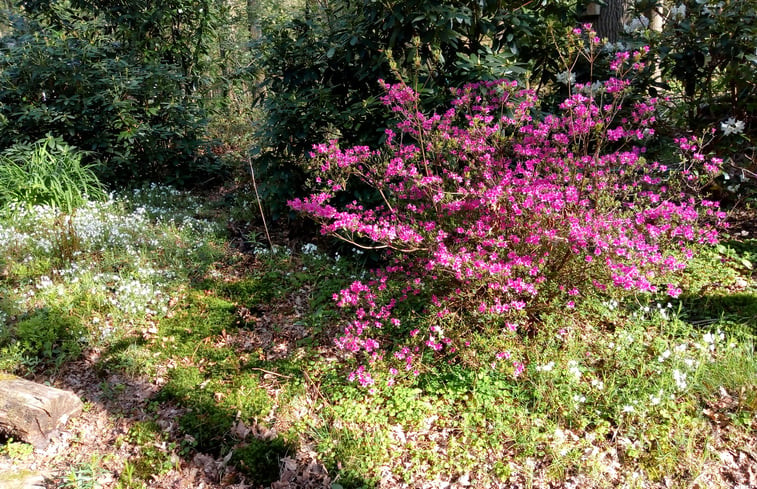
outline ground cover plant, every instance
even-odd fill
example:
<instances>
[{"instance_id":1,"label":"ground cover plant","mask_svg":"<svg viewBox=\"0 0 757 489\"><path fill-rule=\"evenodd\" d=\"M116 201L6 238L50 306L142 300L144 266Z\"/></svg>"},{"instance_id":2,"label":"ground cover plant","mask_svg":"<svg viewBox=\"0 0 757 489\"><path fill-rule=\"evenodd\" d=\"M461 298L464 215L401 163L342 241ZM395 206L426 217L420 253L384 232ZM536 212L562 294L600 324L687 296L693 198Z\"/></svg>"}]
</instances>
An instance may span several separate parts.
<instances>
[{"instance_id":1,"label":"ground cover plant","mask_svg":"<svg viewBox=\"0 0 757 489\"><path fill-rule=\"evenodd\" d=\"M757 401L753 347L757 295L752 268L757 246L751 237L703 248L683 274L679 298L647 292L612 298L591 294L572 309L544 312L530 335L502 335L499 322L470 332L467 339L479 354L463 361L426 363L423 375L402 377L379 372L370 390L345 378L360 365L333 344L348 316L331 299L351 282L368 277L360 250L329 250L325 243L281 242L273 251L264 240L253 240L246 255L224 244L228 210L168 188L154 187L88 204L72 214L70 229L50 207L4 210L2 222L2 369L76 388L87 400L87 412L69 427L68 450L28 454L22 443L7 441L1 460L20 468L44 459L53 487L170 487L177 483L227 487L336 487L544 486L571 482L586 487L696 486L731 487L734 480L748 487L754 468L752 459ZM504 349L523 363L523 371L514 379L511 365L496 357ZM420 324L438 320L434 311L408 310L409 317ZM76 249L62 254L61 243L76 243ZM78 238L60 240L61 233Z\"/></svg>"}]
</instances>

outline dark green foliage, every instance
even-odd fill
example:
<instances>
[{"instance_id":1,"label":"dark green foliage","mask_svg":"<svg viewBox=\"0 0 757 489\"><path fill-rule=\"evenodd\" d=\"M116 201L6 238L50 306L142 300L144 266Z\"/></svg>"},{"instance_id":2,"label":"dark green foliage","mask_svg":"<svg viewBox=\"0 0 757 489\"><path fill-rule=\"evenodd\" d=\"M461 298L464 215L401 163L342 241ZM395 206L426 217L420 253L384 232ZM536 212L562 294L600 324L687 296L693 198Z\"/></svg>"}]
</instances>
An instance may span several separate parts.
<instances>
[{"instance_id":1,"label":"dark green foliage","mask_svg":"<svg viewBox=\"0 0 757 489\"><path fill-rule=\"evenodd\" d=\"M442 106L450 96L448 88L477 80L519 76L528 68L537 82L544 75L557 71L557 46L549 31L556 25L558 30L575 24L576 2L566 1L529 3L501 0L474 1L446 0L441 2L428 0L383 2L338 0L334 2L308 6L303 14L284 25L275 25L264 30L264 36L258 46L261 55L258 69L265 74L264 86L266 118L258 128L261 152L257 159L258 177L262 182L262 197L277 218L286 212L286 200L301 192L306 176L296 163L305 159L314 144L337 137L346 145L366 144L375 145L382 139L389 122L380 105L379 79L394 81L401 76L421 91L430 110ZM351 189L350 201L362 189Z\"/></svg>"},{"instance_id":2,"label":"dark green foliage","mask_svg":"<svg viewBox=\"0 0 757 489\"><path fill-rule=\"evenodd\" d=\"M125 38L128 16L98 15L99 9L91 11L62 8L54 1L49 9L31 9L37 16L18 20L13 34L3 39L0 54L0 147L7 147L19 141L34 141L50 133L64 138L68 143L87 151L104 163L99 174L109 181L119 182L132 180L157 179L184 184L218 170L209 154L203 147L205 111L197 88L199 81L196 68L201 50L175 52L177 48L171 39L148 33L144 39L166 46L163 50L152 49L147 40L137 43L142 28L130 34L134 39ZM134 9L131 16L143 15L145 22L168 22L164 17L152 18L159 12Z\"/></svg>"},{"instance_id":3,"label":"dark green foliage","mask_svg":"<svg viewBox=\"0 0 757 489\"><path fill-rule=\"evenodd\" d=\"M742 120L757 111L757 52L757 3L753 0L738 1L724 2L718 6L703 2L690 1L680 3L686 6L685 15L679 18L669 19L663 30L651 39L660 57L660 66L668 80L672 78L681 82L688 112L686 116L688 124L697 128L714 125L728 115Z\"/></svg>"},{"instance_id":4,"label":"dark green foliage","mask_svg":"<svg viewBox=\"0 0 757 489\"><path fill-rule=\"evenodd\" d=\"M731 203L757 194L757 128L755 116L757 112L757 0L714 2L688 0L677 2L678 8L685 7L684 11L676 15L669 13L661 31L640 31L633 34L630 39L638 45L649 44L656 59L660 75L654 80L661 92L671 97L674 102L669 113L662 122L668 131L678 136L683 132L698 134L711 133L707 149L723 156L726 162L724 175L712 189L715 198ZM741 125L738 131L725 130L737 122ZM646 2L659 9L662 1Z\"/></svg>"},{"instance_id":5,"label":"dark green foliage","mask_svg":"<svg viewBox=\"0 0 757 489\"><path fill-rule=\"evenodd\" d=\"M215 32L220 21L215 3L210 0L165 0L158 2L146 0L72 0L68 1L54 0L24 0L24 9L54 29L74 33L77 22L100 23L100 33L118 43L123 53L131 53L145 62L156 62L178 67L182 76L181 87L189 92L196 90L201 75L210 63L207 56L215 40Z\"/></svg>"}]
</instances>

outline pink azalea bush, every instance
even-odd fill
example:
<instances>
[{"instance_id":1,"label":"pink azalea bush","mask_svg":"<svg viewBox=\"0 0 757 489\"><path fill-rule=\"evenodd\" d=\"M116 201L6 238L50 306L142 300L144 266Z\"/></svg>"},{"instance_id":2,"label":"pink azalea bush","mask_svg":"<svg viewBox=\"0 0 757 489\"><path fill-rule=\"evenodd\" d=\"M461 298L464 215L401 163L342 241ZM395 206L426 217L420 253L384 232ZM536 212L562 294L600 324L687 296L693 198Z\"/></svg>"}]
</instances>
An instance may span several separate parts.
<instances>
[{"instance_id":1,"label":"pink azalea bush","mask_svg":"<svg viewBox=\"0 0 757 489\"><path fill-rule=\"evenodd\" d=\"M316 146L312 155L319 191L304 199L291 200L290 206L320 222L323 231L361 247L387 249L390 262L369 281L356 281L334 297L340 307L353 308L354 316L336 341L339 348L389 365L392 376L404 371L418 374L418 361L425 355L445 355L465 347L463 333L475 319L500 321L504 333L515 334L524 318L550 308L572 308L580 298L613 288L628 291L682 293L673 278L686 266L696 244L716 242L716 226L724 217L717 204L684 190L708 172L718 172L720 161L701 154L696 139L680 139L682 165L675 168L645 160L643 142L654 135L656 99L622 105L629 88L628 74L643 67L643 52L618 54L610 67L616 75L600 84L577 85L555 115L539 116L539 95L510 81L480 82L457 90L454 102L447 112L428 115L418 111L419 95L404 84L385 85L384 103L401 119L380 150L366 147L340 148L336 140ZM350 178L357 178L377 191L383 202L371 207L356 201L339 208L334 202ZM416 294L428 298L433 320L421 329L405 324L397 306ZM365 386L375 382L368 368L361 366L349 376ZM496 359L509 361L516 377L524 365L501 351Z\"/></svg>"}]
</instances>

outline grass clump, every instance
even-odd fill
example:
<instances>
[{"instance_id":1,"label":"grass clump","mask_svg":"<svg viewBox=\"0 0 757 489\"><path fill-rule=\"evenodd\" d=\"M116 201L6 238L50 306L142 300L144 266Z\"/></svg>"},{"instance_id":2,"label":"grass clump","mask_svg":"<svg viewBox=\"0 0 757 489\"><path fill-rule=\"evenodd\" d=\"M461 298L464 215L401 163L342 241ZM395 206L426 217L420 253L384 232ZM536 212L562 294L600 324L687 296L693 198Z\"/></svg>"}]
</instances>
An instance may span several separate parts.
<instances>
[{"instance_id":1,"label":"grass clump","mask_svg":"<svg viewBox=\"0 0 757 489\"><path fill-rule=\"evenodd\" d=\"M49 135L31 144L19 143L3 151L0 155L0 208L15 203L31 206L38 205L49 205L57 208L66 213L70 213L76 208L84 204L90 199L101 200L105 198L104 189L91 167L83 166L81 162L86 153L70 146L61 139Z\"/></svg>"}]
</instances>

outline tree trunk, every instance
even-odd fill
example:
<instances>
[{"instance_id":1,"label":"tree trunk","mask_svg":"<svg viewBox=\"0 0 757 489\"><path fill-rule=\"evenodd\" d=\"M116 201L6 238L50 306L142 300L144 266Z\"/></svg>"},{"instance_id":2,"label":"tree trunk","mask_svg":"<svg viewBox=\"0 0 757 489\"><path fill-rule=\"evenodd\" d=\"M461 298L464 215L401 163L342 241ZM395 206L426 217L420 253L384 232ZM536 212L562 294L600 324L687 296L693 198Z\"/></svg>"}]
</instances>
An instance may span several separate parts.
<instances>
[{"instance_id":1,"label":"tree trunk","mask_svg":"<svg viewBox=\"0 0 757 489\"><path fill-rule=\"evenodd\" d=\"M594 23L594 28L600 37L608 39L611 42L616 42L623 28L625 16L631 0L607 0L606 5L602 5L599 15Z\"/></svg>"},{"instance_id":2,"label":"tree trunk","mask_svg":"<svg viewBox=\"0 0 757 489\"><path fill-rule=\"evenodd\" d=\"M249 36L249 40L255 40L261 37L261 31L260 26L258 20L258 9L257 0L247 0L247 20Z\"/></svg>"}]
</instances>

